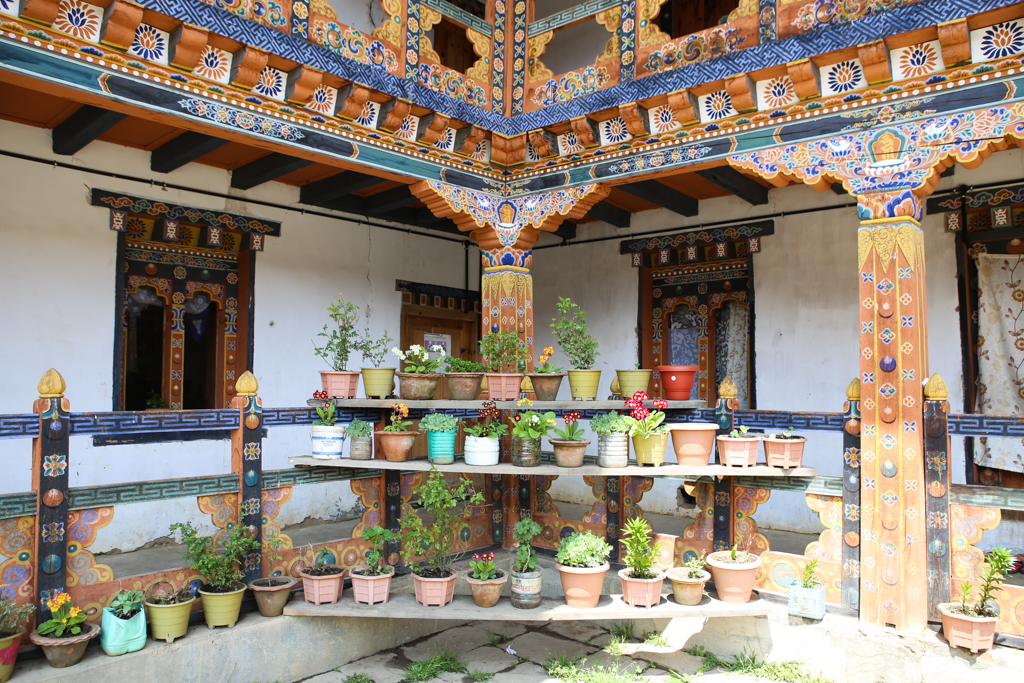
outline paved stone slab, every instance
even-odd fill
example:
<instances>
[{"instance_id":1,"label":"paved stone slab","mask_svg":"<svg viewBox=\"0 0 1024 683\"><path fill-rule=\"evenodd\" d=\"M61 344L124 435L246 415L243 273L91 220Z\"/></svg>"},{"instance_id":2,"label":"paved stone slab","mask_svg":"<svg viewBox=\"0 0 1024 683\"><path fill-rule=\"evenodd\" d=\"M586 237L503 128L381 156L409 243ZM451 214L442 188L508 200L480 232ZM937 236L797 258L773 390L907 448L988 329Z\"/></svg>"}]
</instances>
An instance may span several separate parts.
<instances>
[{"instance_id":1,"label":"paved stone slab","mask_svg":"<svg viewBox=\"0 0 1024 683\"><path fill-rule=\"evenodd\" d=\"M520 622L514 621L476 621L466 625L469 627L482 629L491 634L502 635L508 636L511 639L523 634L528 630L527 626Z\"/></svg>"},{"instance_id":2,"label":"paved stone slab","mask_svg":"<svg viewBox=\"0 0 1024 683\"><path fill-rule=\"evenodd\" d=\"M509 654L498 646L485 645L463 655L463 661L469 671L479 670L490 673L501 671L517 664L518 658Z\"/></svg>"},{"instance_id":3,"label":"paved stone slab","mask_svg":"<svg viewBox=\"0 0 1024 683\"><path fill-rule=\"evenodd\" d=\"M460 653L465 653L482 645L488 644L488 632L468 626L460 626L442 632L429 637L413 647L403 647L403 653L410 661L418 661L426 659L433 655L438 648L449 647Z\"/></svg>"},{"instance_id":4,"label":"paved stone slab","mask_svg":"<svg viewBox=\"0 0 1024 683\"><path fill-rule=\"evenodd\" d=\"M594 639L606 634L605 630L594 624L582 621L559 621L548 624L546 630L570 639L585 643L593 643Z\"/></svg>"},{"instance_id":5,"label":"paved stone slab","mask_svg":"<svg viewBox=\"0 0 1024 683\"><path fill-rule=\"evenodd\" d=\"M345 676L336 671L330 671L303 680L303 683L343 683Z\"/></svg>"},{"instance_id":6,"label":"paved stone slab","mask_svg":"<svg viewBox=\"0 0 1024 683\"><path fill-rule=\"evenodd\" d=\"M533 663L523 663L516 666L512 671L496 674L489 683L561 683L559 680L548 675L542 667Z\"/></svg>"},{"instance_id":7,"label":"paved stone slab","mask_svg":"<svg viewBox=\"0 0 1024 683\"><path fill-rule=\"evenodd\" d=\"M653 650L663 650L654 652L641 650L632 654L634 658L652 662L660 668L683 674L693 675L704 662L701 658L688 654L683 651L665 652L663 648L649 648Z\"/></svg>"},{"instance_id":8,"label":"paved stone slab","mask_svg":"<svg viewBox=\"0 0 1024 683\"><path fill-rule=\"evenodd\" d=\"M530 632L515 639L509 644L519 658L526 657L535 663L540 664L550 657L562 654L572 657L582 655L588 655L595 652L595 648L575 641L566 640L542 633L536 632Z\"/></svg>"},{"instance_id":9,"label":"paved stone slab","mask_svg":"<svg viewBox=\"0 0 1024 683\"><path fill-rule=\"evenodd\" d=\"M398 683L404 679L404 670L397 662L397 655L393 653L382 653L339 666L336 671L330 673L338 676L337 678L323 679L317 678L315 683L343 683L344 679L353 674L362 673L368 675L377 683Z\"/></svg>"}]
</instances>

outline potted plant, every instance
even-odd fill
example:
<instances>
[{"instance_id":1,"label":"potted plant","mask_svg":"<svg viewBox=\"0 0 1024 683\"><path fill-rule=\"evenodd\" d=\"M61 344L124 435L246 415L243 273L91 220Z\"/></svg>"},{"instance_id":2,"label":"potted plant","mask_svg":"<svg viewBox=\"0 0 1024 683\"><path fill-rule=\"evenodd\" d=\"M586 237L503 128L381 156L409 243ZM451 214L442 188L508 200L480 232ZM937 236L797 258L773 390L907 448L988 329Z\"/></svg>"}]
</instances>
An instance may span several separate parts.
<instances>
[{"instance_id":1,"label":"potted plant","mask_svg":"<svg viewBox=\"0 0 1024 683\"><path fill-rule=\"evenodd\" d=\"M796 468L801 466L806 438L796 433L794 427L789 427L786 432L767 434L763 441L767 464L772 467L791 468Z\"/></svg>"},{"instance_id":2,"label":"potted plant","mask_svg":"<svg viewBox=\"0 0 1024 683\"><path fill-rule=\"evenodd\" d=\"M389 597L391 582L394 575L394 568L385 562L386 544L400 539L398 534L389 529L373 526L366 526L362 532L362 538L371 545L371 549L367 554L367 564L353 567L350 574L355 602L371 605L378 603L386 603Z\"/></svg>"},{"instance_id":3,"label":"potted plant","mask_svg":"<svg viewBox=\"0 0 1024 683\"><path fill-rule=\"evenodd\" d=\"M312 443L312 457L316 459L341 459L347 426L336 424L335 407L334 402L325 402L323 406L315 408L319 418L313 422L309 432Z\"/></svg>"},{"instance_id":4,"label":"potted plant","mask_svg":"<svg viewBox=\"0 0 1024 683\"><path fill-rule=\"evenodd\" d=\"M490 399L495 401L508 400L516 400L519 396L523 377L522 370L528 357L527 349L515 331L508 331L486 334L480 344L488 391Z\"/></svg>"},{"instance_id":5,"label":"potted plant","mask_svg":"<svg viewBox=\"0 0 1024 683\"><path fill-rule=\"evenodd\" d=\"M672 438L673 448L679 465L700 467L708 465L714 448L715 438L718 427L717 423L711 422L687 422L669 426Z\"/></svg>"},{"instance_id":6,"label":"potted plant","mask_svg":"<svg viewBox=\"0 0 1024 683\"><path fill-rule=\"evenodd\" d=\"M818 563L818 559L813 559L806 566L801 578L793 581L790 587L788 598L788 610L790 615L820 620L824 617L826 609L826 591L825 586L814 574Z\"/></svg>"},{"instance_id":7,"label":"potted plant","mask_svg":"<svg viewBox=\"0 0 1024 683\"><path fill-rule=\"evenodd\" d=\"M542 597L542 572L537 569L537 556L531 545L533 538L543 530L532 518L522 517L513 528L513 536L515 543L516 554L511 573L511 600L513 607L521 609L533 609L540 605Z\"/></svg>"},{"instance_id":8,"label":"potted plant","mask_svg":"<svg viewBox=\"0 0 1024 683\"><path fill-rule=\"evenodd\" d=\"M760 557L745 550L738 551L738 542L729 550L715 552L707 557L707 565L711 567L711 572L719 598L723 602L740 604L749 602L758 570L762 563Z\"/></svg>"},{"instance_id":9,"label":"potted plant","mask_svg":"<svg viewBox=\"0 0 1024 683\"><path fill-rule=\"evenodd\" d=\"M538 401L557 401L557 396L562 380L566 375L561 368L554 366L550 359L554 352L551 346L545 348L538 358L539 365L535 364L533 373L528 374L533 390Z\"/></svg>"},{"instance_id":10,"label":"potted plant","mask_svg":"<svg viewBox=\"0 0 1024 683\"><path fill-rule=\"evenodd\" d=\"M535 467L541 465L541 439L549 434L550 429L556 425L555 412L548 411L542 414L532 411L528 411L524 413L517 413L513 416L512 465L520 467ZM520 406L531 406L532 402L525 398L519 401Z\"/></svg>"},{"instance_id":11,"label":"potted plant","mask_svg":"<svg viewBox=\"0 0 1024 683\"><path fill-rule=\"evenodd\" d=\"M432 516L432 524L426 525L417 514L401 517L401 528L411 553L424 555L424 561L411 563L416 601L425 606L444 606L453 599L455 584L458 575L450 566L457 558L452 555L459 541L463 519L469 516L472 507L481 505L484 501L483 495L474 489L470 479L460 478L458 486L449 485L442 474L432 467L430 477L417 490L422 508ZM460 510L456 510L463 501L466 505Z\"/></svg>"},{"instance_id":12,"label":"potted plant","mask_svg":"<svg viewBox=\"0 0 1024 683\"><path fill-rule=\"evenodd\" d=\"M172 643L176 638L186 635L191 611L196 599L189 585L175 591L157 593L155 588L163 582L158 582L152 588L145 601L145 609L150 626L153 639Z\"/></svg>"},{"instance_id":13,"label":"potted plant","mask_svg":"<svg viewBox=\"0 0 1024 683\"><path fill-rule=\"evenodd\" d=\"M641 369L638 362L633 369L620 370L616 370L616 374L618 381L621 396L633 396L636 392L641 391L646 393L649 387L652 370L646 369Z\"/></svg>"},{"instance_id":14,"label":"potted plant","mask_svg":"<svg viewBox=\"0 0 1024 683\"><path fill-rule=\"evenodd\" d=\"M712 577L705 567L707 561L703 551L700 556L694 555L691 559L687 560L682 567L676 567L669 570L665 573L672 583L674 600L680 605L693 606L698 605L703 601L705 583Z\"/></svg>"},{"instance_id":15,"label":"potted plant","mask_svg":"<svg viewBox=\"0 0 1024 683\"><path fill-rule=\"evenodd\" d=\"M612 549L608 542L589 531L575 532L561 540L555 559L566 602L569 607L587 609L596 607L600 598L604 581L604 575L609 567L607 558Z\"/></svg>"},{"instance_id":16,"label":"potted plant","mask_svg":"<svg viewBox=\"0 0 1024 683\"><path fill-rule=\"evenodd\" d=\"M596 399L601 371L592 369L596 362L598 343L588 329L586 313L568 298L559 297L557 305L558 316L552 319L551 327L558 343L573 369L568 371L570 387L573 399Z\"/></svg>"},{"instance_id":17,"label":"potted plant","mask_svg":"<svg viewBox=\"0 0 1024 683\"><path fill-rule=\"evenodd\" d=\"M18 605L11 599L0 598L0 683L6 683L11 677L22 637L26 632L25 624L35 611L33 603Z\"/></svg>"},{"instance_id":18,"label":"potted plant","mask_svg":"<svg viewBox=\"0 0 1024 683\"><path fill-rule=\"evenodd\" d=\"M633 517L627 521L623 528L622 544L625 550L624 562L627 566L618 572L622 587L624 602L633 607L641 606L647 608L654 607L660 603L665 574L653 566L655 558L661 550L661 544L657 543L651 546L652 529L649 523L641 517Z\"/></svg>"},{"instance_id":19,"label":"potted plant","mask_svg":"<svg viewBox=\"0 0 1024 683\"><path fill-rule=\"evenodd\" d=\"M248 583L248 588L252 591L261 615L265 617L275 617L281 615L291 596L291 590L297 582L293 577L275 575L253 580ZM282 558L275 551L283 545L283 541L278 538L264 542L263 563L269 567Z\"/></svg>"},{"instance_id":20,"label":"potted plant","mask_svg":"<svg viewBox=\"0 0 1024 683\"><path fill-rule=\"evenodd\" d=\"M302 579L304 597L305 601L318 605L325 603L335 604L342 596L346 569L333 564L335 557L333 551L327 547L323 547L314 553L314 548L310 542L307 552L311 560L311 565L304 562L299 574Z\"/></svg>"},{"instance_id":21,"label":"potted plant","mask_svg":"<svg viewBox=\"0 0 1024 683\"><path fill-rule=\"evenodd\" d=\"M673 401L684 401L690 399L696 375L699 370L698 366L694 365L684 366L662 365L655 368L662 385L666 399Z\"/></svg>"},{"instance_id":22,"label":"potted plant","mask_svg":"<svg viewBox=\"0 0 1024 683\"><path fill-rule=\"evenodd\" d=\"M393 341L385 330L381 338L375 340L370 334L369 328L365 328L364 334L360 340L358 348L361 352L363 361L373 367L361 367L365 395L369 398L385 399L393 393L395 368L380 368Z\"/></svg>"},{"instance_id":23,"label":"potted plant","mask_svg":"<svg viewBox=\"0 0 1024 683\"><path fill-rule=\"evenodd\" d=\"M554 433L558 435L558 439L550 438L549 440L553 448L556 464L560 467L574 468L582 466L586 449L591 442L583 439L584 431L579 422L581 415L578 411L569 411L563 417L565 424L565 430L554 429Z\"/></svg>"},{"instance_id":24,"label":"potted plant","mask_svg":"<svg viewBox=\"0 0 1024 683\"><path fill-rule=\"evenodd\" d=\"M508 426L501 421L501 412L492 401L487 401L480 413L481 422L465 427L466 436L464 455L466 464L477 466L489 466L498 465L500 458L500 438L508 433Z\"/></svg>"},{"instance_id":25,"label":"potted plant","mask_svg":"<svg viewBox=\"0 0 1024 683\"><path fill-rule=\"evenodd\" d=\"M595 416L589 423L590 429L597 435L598 443L598 466L604 468L611 468L626 467L628 463L628 436L630 429L630 423L615 411L612 411Z\"/></svg>"},{"instance_id":26,"label":"potted plant","mask_svg":"<svg viewBox=\"0 0 1024 683\"><path fill-rule=\"evenodd\" d=\"M82 609L74 605L71 596L65 592L60 592L46 601L46 606L51 612L51 618L39 625L30 635L31 642L41 647L51 667L62 668L75 665L83 658L89 640L100 633L100 626L85 623L86 615Z\"/></svg>"},{"instance_id":27,"label":"potted plant","mask_svg":"<svg viewBox=\"0 0 1024 683\"><path fill-rule=\"evenodd\" d=\"M483 364L473 361L465 360L451 356L444 356L444 362L446 369L445 378L447 383L450 400L475 400L480 393L483 376Z\"/></svg>"},{"instance_id":28,"label":"potted plant","mask_svg":"<svg viewBox=\"0 0 1024 683\"><path fill-rule=\"evenodd\" d=\"M246 586L242 581L244 574L241 567L250 553L261 553L260 544L246 528L238 524L222 531L217 538L199 536L197 528L190 522L172 524L169 531L172 535L178 532L186 548L184 557L194 571L200 574L205 582L198 591L200 596L207 626L211 629L222 624L232 628L237 621Z\"/></svg>"},{"instance_id":29,"label":"potted plant","mask_svg":"<svg viewBox=\"0 0 1024 683\"><path fill-rule=\"evenodd\" d=\"M325 323L323 331L316 335L324 340L322 346L317 346L313 341L315 354L324 359L331 368L331 371L320 371L323 390L331 397L355 398L358 387L359 372L346 371L350 353L358 347L358 332L356 327L359 307L336 296L334 301L328 308L329 317L334 323L333 328Z\"/></svg>"},{"instance_id":30,"label":"potted plant","mask_svg":"<svg viewBox=\"0 0 1024 683\"><path fill-rule=\"evenodd\" d=\"M403 400L432 400L442 375L437 371L445 354L442 346L434 345L429 351L420 345L411 345L408 351L403 352L397 347L392 349L392 353L398 357L402 365L404 371L396 373L400 381L399 394ZM441 355L432 359L431 352Z\"/></svg>"},{"instance_id":31,"label":"potted plant","mask_svg":"<svg viewBox=\"0 0 1024 683\"><path fill-rule=\"evenodd\" d=\"M470 586L473 598L477 606L486 608L493 607L500 597L505 584L508 580L508 574L503 570L497 569L494 562L495 554L491 552L471 556L470 564L471 569L464 573L463 577Z\"/></svg>"},{"instance_id":32,"label":"potted plant","mask_svg":"<svg viewBox=\"0 0 1024 683\"><path fill-rule=\"evenodd\" d=\"M438 465L445 465L454 463L455 445L460 419L444 413L429 413L421 419L419 429L427 433L428 445L428 457L431 462Z\"/></svg>"},{"instance_id":33,"label":"potted plant","mask_svg":"<svg viewBox=\"0 0 1024 683\"><path fill-rule=\"evenodd\" d=\"M101 646L106 655L115 656L140 650L144 647L147 636L145 613L143 607L145 596L141 591L128 591L121 589L108 606L103 608L101 620Z\"/></svg>"},{"instance_id":34,"label":"potted plant","mask_svg":"<svg viewBox=\"0 0 1024 683\"><path fill-rule=\"evenodd\" d=\"M391 405L392 411L390 418L390 424L380 431L374 433L379 437L386 459L393 462L405 462L408 458L408 454L412 448L419 433L418 431L411 431L407 429L412 421L402 419L409 416L409 409L405 404L400 403Z\"/></svg>"},{"instance_id":35,"label":"potted plant","mask_svg":"<svg viewBox=\"0 0 1024 683\"><path fill-rule=\"evenodd\" d=\"M758 450L761 439L758 435L747 436L748 428L744 425L732 430L729 435L721 435L717 437L721 465L743 467L751 467L756 465Z\"/></svg>"},{"instance_id":36,"label":"potted plant","mask_svg":"<svg viewBox=\"0 0 1024 683\"><path fill-rule=\"evenodd\" d=\"M973 605L969 603L973 586L966 581L961 584L961 597L958 602L940 603L938 607L942 618L942 632L951 646L968 648L972 653L993 648L993 644L997 619L997 614L990 604L996 593L1002 590L1001 584L1005 575L1013 566L1010 552L1005 548L994 548L987 556L987 562L984 568L978 594L978 601Z\"/></svg>"},{"instance_id":37,"label":"potted plant","mask_svg":"<svg viewBox=\"0 0 1024 683\"><path fill-rule=\"evenodd\" d=\"M369 423L355 418L347 427L347 432L350 442L350 459L365 460L370 460L373 456L373 426Z\"/></svg>"},{"instance_id":38,"label":"potted plant","mask_svg":"<svg viewBox=\"0 0 1024 683\"><path fill-rule=\"evenodd\" d=\"M649 398L642 390L625 401L626 407L631 409L630 415L623 418L628 422L638 466L649 464L659 467L664 461L668 438L668 426L662 424L665 418L665 413L661 411L668 406L667 401L655 398L652 402L655 411L648 410L642 403Z\"/></svg>"}]
</instances>

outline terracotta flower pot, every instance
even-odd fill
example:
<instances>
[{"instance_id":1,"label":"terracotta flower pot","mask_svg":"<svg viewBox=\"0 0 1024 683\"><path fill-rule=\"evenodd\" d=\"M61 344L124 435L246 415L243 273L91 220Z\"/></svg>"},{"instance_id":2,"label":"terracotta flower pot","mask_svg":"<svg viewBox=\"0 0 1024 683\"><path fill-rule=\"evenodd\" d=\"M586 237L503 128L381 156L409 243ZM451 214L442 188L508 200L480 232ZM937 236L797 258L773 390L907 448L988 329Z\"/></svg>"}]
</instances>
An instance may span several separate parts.
<instances>
[{"instance_id":1,"label":"terracotta flower pot","mask_svg":"<svg viewBox=\"0 0 1024 683\"><path fill-rule=\"evenodd\" d=\"M666 575L661 570L651 569L656 578L648 579L638 579L629 577L632 570L629 566L617 572L621 582L624 602L633 607L639 607L650 608L656 606L661 602L663 584Z\"/></svg>"},{"instance_id":2,"label":"terracotta flower pot","mask_svg":"<svg viewBox=\"0 0 1024 683\"><path fill-rule=\"evenodd\" d=\"M450 570L450 576L443 578L434 578L422 577L413 572L414 593L416 601L425 606L430 606L434 605L442 607L453 600L455 585L458 575L455 571Z\"/></svg>"},{"instance_id":3,"label":"terracotta flower pot","mask_svg":"<svg viewBox=\"0 0 1024 683\"><path fill-rule=\"evenodd\" d=\"M719 456L722 465L737 467L752 467L756 465L757 458L761 437L733 437L724 435L717 437Z\"/></svg>"},{"instance_id":4,"label":"terracotta flower pot","mask_svg":"<svg viewBox=\"0 0 1024 683\"><path fill-rule=\"evenodd\" d=\"M513 607L521 609L533 609L540 605L542 598L542 571L524 572L511 571L511 600Z\"/></svg>"},{"instance_id":5,"label":"terracotta flower pot","mask_svg":"<svg viewBox=\"0 0 1024 683\"><path fill-rule=\"evenodd\" d=\"M629 370L617 370L616 373L619 384L620 395L624 398L632 397L638 391L648 392L652 370L638 369L631 369Z\"/></svg>"},{"instance_id":6,"label":"terracotta flower pot","mask_svg":"<svg viewBox=\"0 0 1024 683\"><path fill-rule=\"evenodd\" d=\"M524 374L508 374L486 373L487 384L490 400L497 401L514 401L519 399Z\"/></svg>"},{"instance_id":7,"label":"terracotta flower pot","mask_svg":"<svg viewBox=\"0 0 1024 683\"><path fill-rule=\"evenodd\" d=\"M206 623L209 629L223 625L231 628L237 622L243 597L246 588L243 584L239 589L224 593L216 593L199 590Z\"/></svg>"},{"instance_id":8,"label":"terracotta flower pot","mask_svg":"<svg viewBox=\"0 0 1024 683\"><path fill-rule=\"evenodd\" d=\"M681 605L692 606L698 605L703 601L705 583L711 578L710 573L702 570L698 578L689 578L689 570L685 567L675 567L666 572L667 578L672 582L673 596L676 602Z\"/></svg>"},{"instance_id":9,"label":"terracotta flower pot","mask_svg":"<svg viewBox=\"0 0 1024 683\"><path fill-rule=\"evenodd\" d=\"M372 459L373 449L373 437L365 436L367 437L354 437L350 439L350 451L349 458L355 460L368 460Z\"/></svg>"},{"instance_id":10,"label":"terracotta flower pot","mask_svg":"<svg viewBox=\"0 0 1024 683\"><path fill-rule=\"evenodd\" d=\"M321 576L310 575L304 572L299 572L303 583L304 601L318 605L325 603L335 604L342 596L343 592L344 580L347 574L347 569L336 574Z\"/></svg>"},{"instance_id":11,"label":"terracotta flower pot","mask_svg":"<svg viewBox=\"0 0 1024 683\"><path fill-rule=\"evenodd\" d=\"M350 576L352 584L354 602L372 605L378 603L387 603L390 593L391 582L394 575L394 567L388 567L388 573L376 576L368 576L360 573L369 569L369 565L358 565L351 570Z\"/></svg>"},{"instance_id":12,"label":"terracotta flower pot","mask_svg":"<svg viewBox=\"0 0 1024 683\"><path fill-rule=\"evenodd\" d=\"M615 468L628 466L628 455L629 451L628 444L629 438L626 433L614 432L598 435L598 466L604 468Z\"/></svg>"},{"instance_id":13,"label":"terracotta flower pot","mask_svg":"<svg viewBox=\"0 0 1024 683\"><path fill-rule=\"evenodd\" d=\"M472 578L470 571L464 572L462 576L470 586L472 595L477 606L485 608L493 607L499 599L505 584L508 580L508 574L502 570L497 570L499 575L495 578L488 580L480 580Z\"/></svg>"},{"instance_id":14,"label":"terracotta flower pot","mask_svg":"<svg viewBox=\"0 0 1024 683\"><path fill-rule=\"evenodd\" d=\"M730 551L718 551L707 556L707 565L710 567L719 599L724 602L740 604L749 602L758 571L762 563L760 557L756 556L754 562L736 563L728 561L731 555Z\"/></svg>"},{"instance_id":15,"label":"terracotta flower pot","mask_svg":"<svg viewBox=\"0 0 1024 683\"><path fill-rule=\"evenodd\" d=\"M480 393L483 373L445 373L445 378L447 383L449 395L451 400L475 400Z\"/></svg>"},{"instance_id":16,"label":"terracotta flower pot","mask_svg":"<svg viewBox=\"0 0 1024 683\"><path fill-rule=\"evenodd\" d=\"M151 630L151 634L154 640L163 640L170 644L177 638L186 635L190 616L193 605L197 598L193 598L185 603L166 605L152 604L148 602L144 604Z\"/></svg>"},{"instance_id":17,"label":"terracotta flower pot","mask_svg":"<svg viewBox=\"0 0 1024 683\"><path fill-rule=\"evenodd\" d=\"M980 617L961 615L952 611L958 604L954 602L938 604L938 608L941 614L942 631L950 646L967 648L973 653L993 648L997 617Z\"/></svg>"},{"instance_id":18,"label":"terracotta flower pot","mask_svg":"<svg viewBox=\"0 0 1024 683\"><path fill-rule=\"evenodd\" d=\"M691 395L695 378L699 368L698 366L680 366L662 365L655 368L659 373L666 400L689 400Z\"/></svg>"},{"instance_id":19,"label":"terracotta flower pot","mask_svg":"<svg viewBox=\"0 0 1024 683\"><path fill-rule=\"evenodd\" d=\"M442 375L440 374L424 374L396 372L396 375L399 379L400 384L399 386L400 398L404 400L432 400Z\"/></svg>"},{"instance_id":20,"label":"terracotta flower pot","mask_svg":"<svg viewBox=\"0 0 1024 683\"><path fill-rule=\"evenodd\" d=\"M668 433L663 434L658 434L647 437L633 436L632 441L638 465L653 465L656 467L660 466L665 460L665 455L668 439Z\"/></svg>"},{"instance_id":21,"label":"terracotta flower pot","mask_svg":"<svg viewBox=\"0 0 1024 683\"><path fill-rule=\"evenodd\" d=\"M556 567L559 572L566 603L569 607L585 609L590 609L596 607L600 599L604 581L604 576L610 565L607 562L598 567L588 568L569 567L556 563Z\"/></svg>"},{"instance_id":22,"label":"terracotta flower pot","mask_svg":"<svg viewBox=\"0 0 1024 683\"><path fill-rule=\"evenodd\" d=\"M393 393L395 368L362 368L361 372L363 378L364 390L367 398L375 398L384 399Z\"/></svg>"},{"instance_id":23,"label":"terracotta flower pot","mask_svg":"<svg viewBox=\"0 0 1024 683\"><path fill-rule=\"evenodd\" d=\"M537 401L553 401L557 400L557 395L563 379L566 375L565 373L533 373L528 375L531 381Z\"/></svg>"},{"instance_id":24,"label":"terracotta flower pot","mask_svg":"<svg viewBox=\"0 0 1024 683\"><path fill-rule=\"evenodd\" d=\"M581 467L583 465L586 448L591 443L589 440L581 441L572 441L553 439L549 439L550 443L553 447L556 465L560 467L571 468Z\"/></svg>"},{"instance_id":25,"label":"terracotta flower pot","mask_svg":"<svg viewBox=\"0 0 1024 683\"><path fill-rule=\"evenodd\" d=\"M253 591L259 611L263 617L276 617L281 615L285 606L289 602L291 588L298 582L293 577L273 576L255 580L249 583L248 587Z\"/></svg>"},{"instance_id":26,"label":"terracotta flower pot","mask_svg":"<svg viewBox=\"0 0 1024 683\"><path fill-rule=\"evenodd\" d=\"M60 668L72 666L80 662L84 655L89 641L100 633L100 626L95 624L81 623L82 631L79 635L57 638L42 636L35 632L30 633L31 642L41 647L51 667Z\"/></svg>"},{"instance_id":27,"label":"terracotta flower pot","mask_svg":"<svg viewBox=\"0 0 1024 683\"><path fill-rule=\"evenodd\" d=\"M595 400L599 389L600 376L602 371L598 370L569 370L568 373L571 393L573 399L589 400Z\"/></svg>"},{"instance_id":28,"label":"terracotta flower pot","mask_svg":"<svg viewBox=\"0 0 1024 683\"><path fill-rule=\"evenodd\" d=\"M11 677L16 660L22 637L26 632L26 628L20 627L17 632L6 637L0 638L0 683L6 683Z\"/></svg>"},{"instance_id":29,"label":"terracotta flower pot","mask_svg":"<svg viewBox=\"0 0 1024 683\"><path fill-rule=\"evenodd\" d=\"M767 464L772 467L789 468L796 468L801 466L804 448L806 442L806 438L792 439L784 439L764 438L763 441Z\"/></svg>"},{"instance_id":30,"label":"terracotta flower pot","mask_svg":"<svg viewBox=\"0 0 1024 683\"><path fill-rule=\"evenodd\" d=\"M390 432L380 431L375 433L380 439L386 460L393 462L403 462L407 461L409 452L410 452L419 433L407 431L399 432Z\"/></svg>"},{"instance_id":31,"label":"terracotta flower pot","mask_svg":"<svg viewBox=\"0 0 1024 683\"><path fill-rule=\"evenodd\" d=\"M320 371L322 386L323 390L326 391L329 397L343 398L344 399L355 398L357 392L360 373L352 371Z\"/></svg>"},{"instance_id":32,"label":"terracotta flower pot","mask_svg":"<svg viewBox=\"0 0 1024 683\"><path fill-rule=\"evenodd\" d=\"M715 438L718 427L716 423L695 423L674 424L669 427L678 464L685 466L708 466L714 448Z\"/></svg>"}]
</instances>

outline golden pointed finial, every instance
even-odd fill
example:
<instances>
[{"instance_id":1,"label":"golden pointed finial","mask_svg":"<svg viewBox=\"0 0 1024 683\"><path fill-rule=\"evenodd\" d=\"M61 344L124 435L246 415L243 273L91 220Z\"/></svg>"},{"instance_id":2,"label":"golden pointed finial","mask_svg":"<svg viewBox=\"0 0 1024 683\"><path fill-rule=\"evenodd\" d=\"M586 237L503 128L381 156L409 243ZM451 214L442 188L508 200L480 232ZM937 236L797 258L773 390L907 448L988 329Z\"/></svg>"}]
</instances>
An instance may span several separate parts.
<instances>
[{"instance_id":1,"label":"golden pointed finial","mask_svg":"<svg viewBox=\"0 0 1024 683\"><path fill-rule=\"evenodd\" d=\"M534 392L534 389L531 378L527 376L522 380L520 388L522 392L529 393Z\"/></svg>"},{"instance_id":2,"label":"golden pointed finial","mask_svg":"<svg viewBox=\"0 0 1024 683\"><path fill-rule=\"evenodd\" d=\"M253 374L249 371L245 371L235 382L236 395L241 396L256 396L258 389L258 383Z\"/></svg>"},{"instance_id":3,"label":"golden pointed finial","mask_svg":"<svg viewBox=\"0 0 1024 683\"><path fill-rule=\"evenodd\" d=\"M65 379L55 369L50 368L42 377L38 384L39 398L63 398L66 387Z\"/></svg>"},{"instance_id":4,"label":"golden pointed finial","mask_svg":"<svg viewBox=\"0 0 1024 683\"><path fill-rule=\"evenodd\" d=\"M861 397L861 380L856 378L851 381L846 390L846 395L849 401L859 401Z\"/></svg>"},{"instance_id":5,"label":"golden pointed finial","mask_svg":"<svg viewBox=\"0 0 1024 683\"><path fill-rule=\"evenodd\" d=\"M610 392L614 395L621 395L621 388L617 376L613 378L610 387Z\"/></svg>"},{"instance_id":6,"label":"golden pointed finial","mask_svg":"<svg viewBox=\"0 0 1024 683\"><path fill-rule=\"evenodd\" d=\"M944 401L948 399L948 389L944 381L937 372L930 377L924 388L924 395L926 400Z\"/></svg>"},{"instance_id":7,"label":"golden pointed finial","mask_svg":"<svg viewBox=\"0 0 1024 683\"><path fill-rule=\"evenodd\" d=\"M730 376L726 376L720 384L718 390L718 397L724 399L735 399L738 395L738 389L736 385L733 381Z\"/></svg>"}]
</instances>

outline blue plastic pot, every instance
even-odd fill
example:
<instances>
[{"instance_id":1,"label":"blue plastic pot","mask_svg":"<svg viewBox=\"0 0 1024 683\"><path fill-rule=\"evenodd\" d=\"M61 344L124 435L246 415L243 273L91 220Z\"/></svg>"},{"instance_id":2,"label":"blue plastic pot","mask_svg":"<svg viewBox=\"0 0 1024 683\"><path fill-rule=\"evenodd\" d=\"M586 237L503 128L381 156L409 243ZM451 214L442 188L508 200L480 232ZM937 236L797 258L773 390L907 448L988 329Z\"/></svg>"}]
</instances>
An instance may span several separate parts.
<instances>
[{"instance_id":1,"label":"blue plastic pot","mask_svg":"<svg viewBox=\"0 0 1024 683\"><path fill-rule=\"evenodd\" d=\"M452 464L454 461L455 441L457 433L457 429L441 432L432 431L427 433L428 439L428 456L430 461L437 465Z\"/></svg>"},{"instance_id":2,"label":"blue plastic pot","mask_svg":"<svg viewBox=\"0 0 1024 683\"><path fill-rule=\"evenodd\" d=\"M802 588L800 580L795 580L790 586L788 602L788 610L790 615L820 620L824 617L826 610L825 593L825 586L821 585L811 588Z\"/></svg>"},{"instance_id":3,"label":"blue plastic pot","mask_svg":"<svg viewBox=\"0 0 1024 683\"><path fill-rule=\"evenodd\" d=\"M110 607L103 608L101 622L101 642L102 648L107 655L116 656L140 650L144 647L147 635L145 611L141 610L130 619L121 619L114 615Z\"/></svg>"}]
</instances>

